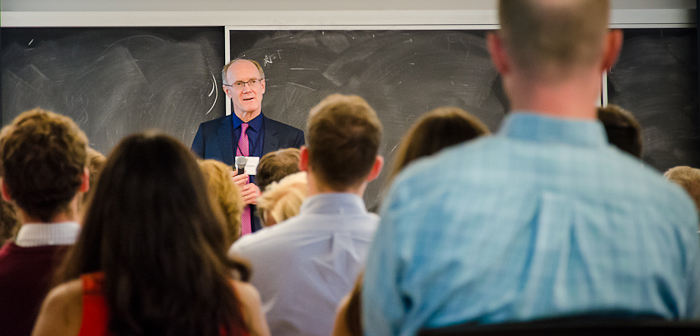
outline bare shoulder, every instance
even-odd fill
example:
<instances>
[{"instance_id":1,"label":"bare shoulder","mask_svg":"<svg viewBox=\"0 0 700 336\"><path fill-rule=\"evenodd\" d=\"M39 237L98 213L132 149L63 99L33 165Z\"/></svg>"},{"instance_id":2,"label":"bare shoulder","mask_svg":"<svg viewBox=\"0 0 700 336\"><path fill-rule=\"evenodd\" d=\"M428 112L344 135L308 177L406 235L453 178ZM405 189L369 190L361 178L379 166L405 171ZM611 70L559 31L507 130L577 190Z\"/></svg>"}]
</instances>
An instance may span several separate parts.
<instances>
[{"instance_id":1,"label":"bare shoulder","mask_svg":"<svg viewBox=\"0 0 700 336\"><path fill-rule=\"evenodd\" d=\"M259 293L255 287L249 283L244 282L236 280L233 280L233 284L237 295L239 299L243 305L248 306L255 305L256 303L259 305L261 299Z\"/></svg>"},{"instance_id":2,"label":"bare shoulder","mask_svg":"<svg viewBox=\"0 0 700 336\"><path fill-rule=\"evenodd\" d=\"M267 324L265 316L262 310L261 298L259 293L255 287L251 284L235 280L232 280L236 295L240 302L244 319L250 331L250 334L254 336L269 336L269 328Z\"/></svg>"},{"instance_id":3,"label":"bare shoulder","mask_svg":"<svg viewBox=\"0 0 700 336\"><path fill-rule=\"evenodd\" d=\"M82 321L82 282L78 279L60 285L51 290L44 301L32 335L77 335Z\"/></svg>"}]
</instances>

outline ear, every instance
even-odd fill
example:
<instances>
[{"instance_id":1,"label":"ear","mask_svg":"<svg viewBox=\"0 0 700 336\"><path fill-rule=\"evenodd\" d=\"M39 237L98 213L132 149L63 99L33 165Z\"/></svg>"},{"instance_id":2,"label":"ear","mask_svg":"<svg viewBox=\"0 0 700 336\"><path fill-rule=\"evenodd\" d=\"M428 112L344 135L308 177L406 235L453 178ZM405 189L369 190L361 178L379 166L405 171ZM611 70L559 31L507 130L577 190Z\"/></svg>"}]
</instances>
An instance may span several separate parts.
<instances>
[{"instance_id":1,"label":"ear","mask_svg":"<svg viewBox=\"0 0 700 336\"><path fill-rule=\"evenodd\" d=\"M89 175L89 171L87 167L86 168L85 166L84 171L81 177L82 182L80 187L79 191L84 193L88 191L90 188Z\"/></svg>"},{"instance_id":2,"label":"ear","mask_svg":"<svg viewBox=\"0 0 700 336\"><path fill-rule=\"evenodd\" d=\"M2 195L2 199L7 202L11 202L12 200L9 190L7 186L4 182L4 179L0 179L0 191Z\"/></svg>"},{"instance_id":3,"label":"ear","mask_svg":"<svg viewBox=\"0 0 700 336\"><path fill-rule=\"evenodd\" d=\"M384 159L381 155L377 155L375 161L369 174L366 179L367 183L377 178L381 172L382 169L384 164Z\"/></svg>"},{"instance_id":4,"label":"ear","mask_svg":"<svg viewBox=\"0 0 700 336\"><path fill-rule=\"evenodd\" d=\"M617 60L622 46L623 40L623 35L622 30L618 29L614 29L609 32L606 36L605 41L602 68L601 70L607 72L610 70Z\"/></svg>"},{"instance_id":5,"label":"ear","mask_svg":"<svg viewBox=\"0 0 700 336\"><path fill-rule=\"evenodd\" d=\"M263 78L260 83L261 85L261 94L264 94L265 93L266 83L265 79Z\"/></svg>"},{"instance_id":6,"label":"ear","mask_svg":"<svg viewBox=\"0 0 700 336\"><path fill-rule=\"evenodd\" d=\"M233 99L234 95L235 96L233 92L232 87L224 85L222 85L223 90L226 96L229 98Z\"/></svg>"},{"instance_id":7,"label":"ear","mask_svg":"<svg viewBox=\"0 0 700 336\"><path fill-rule=\"evenodd\" d=\"M300 155L299 166L300 171L307 171L308 173L308 158L309 152L308 154L308 149L306 146L302 146L301 149Z\"/></svg>"},{"instance_id":8,"label":"ear","mask_svg":"<svg viewBox=\"0 0 700 336\"><path fill-rule=\"evenodd\" d=\"M491 58L498 72L502 75L506 74L510 72L510 65L507 54L504 48L502 39L498 33L491 32L487 34L487 44Z\"/></svg>"}]
</instances>

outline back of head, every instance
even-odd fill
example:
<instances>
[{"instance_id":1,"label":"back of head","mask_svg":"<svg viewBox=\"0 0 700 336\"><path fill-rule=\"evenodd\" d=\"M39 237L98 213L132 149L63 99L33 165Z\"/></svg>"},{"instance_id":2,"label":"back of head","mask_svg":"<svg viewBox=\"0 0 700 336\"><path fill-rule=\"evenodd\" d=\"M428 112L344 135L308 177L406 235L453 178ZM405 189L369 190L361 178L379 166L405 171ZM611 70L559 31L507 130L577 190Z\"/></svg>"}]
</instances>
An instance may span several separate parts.
<instances>
[{"instance_id":1,"label":"back of head","mask_svg":"<svg viewBox=\"0 0 700 336\"><path fill-rule=\"evenodd\" d=\"M300 150L296 148L286 148L265 154L261 159L257 168L255 179L256 183L262 192L266 187L273 182L277 182L286 176L299 172L299 166Z\"/></svg>"},{"instance_id":2,"label":"back of head","mask_svg":"<svg viewBox=\"0 0 700 336\"><path fill-rule=\"evenodd\" d=\"M476 117L459 108L453 107L443 107L430 111L419 119L406 134L400 144L396 156L391 176L397 175L403 168L416 159L434 154L443 149L490 133L488 127Z\"/></svg>"},{"instance_id":3,"label":"back of head","mask_svg":"<svg viewBox=\"0 0 700 336\"><path fill-rule=\"evenodd\" d=\"M609 104L605 107L598 108L597 112L598 118L604 126L606 131L609 143L614 145L620 149L636 157L641 159L643 146L642 140L641 127L633 115L628 111L616 105Z\"/></svg>"},{"instance_id":4,"label":"back of head","mask_svg":"<svg viewBox=\"0 0 700 336\"><path fill-rule=\"evenodd\" d=\"M205 178L212 201L220 207L224 216L226 224L225 228L227 240L227 245L231 245L240 237L241 231L241 216L243 209L244 203L237 185L231 180L231 168L224 163L214 160L199 161L199 165Z\"/></svg>"},{"instance_id":5,"label":"back of head","mask_svg":"<svg viewBox=\"0 0 700 336\"><path fill-rule=\"evenodd\" d=\"M576 67L593 65L601 54L604 38L608 28L609 14L609 0L499 0L499 8L500 32L517 66L528 73L530 78L545 78L555 80L568 75L568 71Z\"/></svg>"},{"instance_id":6,"label":"back of head","mask_svg":"<svg viewBox=\"0 0 700 336\"><path fill-rule=\"evenodd\" d=\"M220 326L243 325L236 299L231 290L230 268L238 266L227 258L227 246L223 235L221 215L215 211L207 191L205 182L196 160L189 150L172 137L157 133L134 134L123 139L110 155L105 165L84 218L83 228L77 242L66 259L60 275L63 280L73 279L81 274L99 271L104 271L104 293L110 313L110 330L114 335L145 334L216 335ZM240 267L243 277L247 277L247 269Z\"/></svg>"},{"instance_id":7,"label":"back of head","mask_svg":"<svg viewBox=\"0 0 700 336\"><path fill-rule=\"evenodd\" d=\"M301 206L308 193L308 185L306 172L299 172L289 175L283 178L278 182L274 182L263 192L258 201L258 211L260 216L263 220L264 225L268 226L272 223L279 223L288 219L298 214Z\"/></svg>"},{"instance_id":8,"label":"back of head","mask_svg":"<svg viewBox=\"0 0 700 336\"><path fill-rule=\"evenodd\" d=\"M307 137L306 142L309 153L309 164L315 177L321 180L331 188L335 190L344 190L362 183L371 171L374 164L381 140L382 126L375 112L364 99L358 96L349 96L337 94L333 94L323 100L311 110L307 126Z\"/></svg>"},{"instance_id":9,"label":"back of head","mask_svg":"<svg viewBox=\"0 0 700 336\"><path fill-rule=\"evenodd\" d=\"M695 202L696 207L700 212L700 169L692 168L688 166L678 166L668 170L664 175L668 179L678 184L684 188Z\"/></svg>"},{"instance_id":10,"label":"back of head","mask_svg":"<svg viewBox=\"0 0 700 336\"><path fill-rule=\"evenodd\" d=\"M80 188L86 164L87 137L70 118L37 108L23 113L14 119L12 123L3 129L0 142L1 173L5 184L14 203L29 215L37 218L44 222L48 222L59 213L67 211L70 203Z\"/></svg>"}]
</instances>

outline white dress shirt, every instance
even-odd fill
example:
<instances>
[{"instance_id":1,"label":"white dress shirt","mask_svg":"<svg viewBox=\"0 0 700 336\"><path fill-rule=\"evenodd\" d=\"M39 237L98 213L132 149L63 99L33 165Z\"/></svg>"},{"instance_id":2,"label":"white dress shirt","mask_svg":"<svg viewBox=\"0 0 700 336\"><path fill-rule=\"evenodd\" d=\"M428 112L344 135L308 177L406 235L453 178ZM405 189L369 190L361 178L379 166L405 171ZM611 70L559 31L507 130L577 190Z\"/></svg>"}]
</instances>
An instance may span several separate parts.
<instances>
[{"instance_id":1,"label":"white dress shirt","mask_svg":"<svg viewBox=\"0 0 700 336\"><path fill-rule=\"evenodd\" d=\"M291 335L326 336L331 334L336 308L341 299L352 289L358 273L364 266L368 249L379 220L379 216L367 212L363 201L358 195L343 193L315 195L306 199L301 207L299 215L278 224L241 238L232 247L230 253L244 257L252 263L252 277L250 281L260 293L264 310L272 335L279 336Z\"/></svg>"}]
</instances>

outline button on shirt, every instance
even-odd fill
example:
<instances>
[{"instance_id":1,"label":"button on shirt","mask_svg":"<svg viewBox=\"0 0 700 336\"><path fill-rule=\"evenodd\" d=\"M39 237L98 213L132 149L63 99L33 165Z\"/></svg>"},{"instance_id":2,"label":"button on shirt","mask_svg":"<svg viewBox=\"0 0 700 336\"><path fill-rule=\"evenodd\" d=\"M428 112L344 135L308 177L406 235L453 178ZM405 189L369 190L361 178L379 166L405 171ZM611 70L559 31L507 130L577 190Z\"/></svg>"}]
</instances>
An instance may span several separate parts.
<instances>
[{"instance_id":1,"label":"button on shirt","mask_svg":"<svg viewBox=\"0 0 700 336\"><path fill-rule=\"evenodd\" d=\"M242 256L251 262L253 271L250 281L260 292L263 307L272 335L279 336L287 335L326 336L331 334L336 307L340 301L352 288L359 271L363 268L369 246L379 220L377 216L366 211L364 201L356 195L341 193L313 195L304 201L298 215L278 224L241 238L231 247L231 253Z\"/></svg>"},{"instance_id":2,"label":"button on shirt","mask_svg":"<svg viewBox=\"0 0 700 336\"><path fill-rule=\"evenodd\" d=\"M621 312L658 315L670 319L699 317L700 252L697 235L698 218L692 202L683 191L640 162L607 144L603 127L599 122L552 118L525 113L513 113L505 120L500 132L496 135L445 150L435 157L410 166L397 178L383 206L381 222L369 254L363 294L363 320L366 335L414 335L418 330L468 322L487 324L575 314Z\"/></svg>"}]
</instances>

